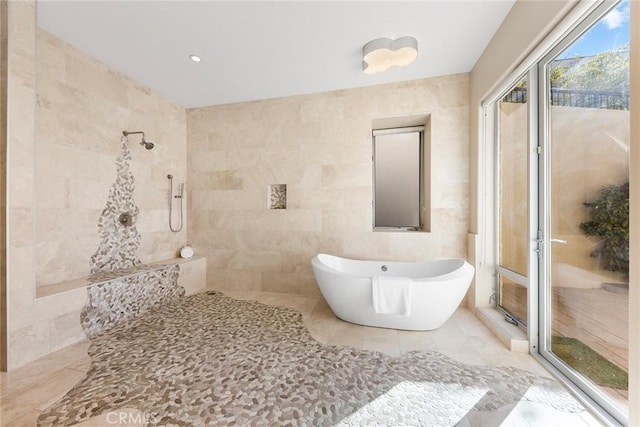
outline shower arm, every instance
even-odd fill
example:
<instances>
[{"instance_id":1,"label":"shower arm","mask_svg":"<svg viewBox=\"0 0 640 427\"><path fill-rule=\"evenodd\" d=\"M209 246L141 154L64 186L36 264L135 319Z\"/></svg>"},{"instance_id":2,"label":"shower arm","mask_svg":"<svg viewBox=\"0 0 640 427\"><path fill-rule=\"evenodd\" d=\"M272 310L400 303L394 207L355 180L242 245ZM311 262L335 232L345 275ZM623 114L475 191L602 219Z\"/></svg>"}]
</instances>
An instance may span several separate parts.
<instances>
[{"instance_id":1,"label":"shower arm","mask_svg":"<svg viewBox=\"0 0 640 427\"><path fill-rule=\"evenodd\" d=\"M125 131L127 130L123 131L123 135L126 137L133 134L140 134L142 135L140 145L144 145L146 148L146 145L145 145L147 142L145 138L145 134L144 131Z\"/></svg>"},{"instance_id":2,"label":"shower arm","mask_svg":"<svg viewBox=\"0 0 640 427\"><path fill-rule=\"evenodd\" d=\"M150 150L154 148L154 144L152 142L146 141L145 134L143 131L127 131L125 130L122 132L125 138L129 135L136 134L140 134L142 135L140 145L145 147L145 149Z\"/></svg>"},{"instance_id":3,"label":"shower arm","mask_svg":"<svg viewBox=\"0 0 640 427\"><path fill-rule=\"evenodd\" d=\"M137 134L141 134L142 136L142 141L145 141L145 135L143 131L126 131L126 130L122 132L125 137L129 136L127 135Z\"/></svg>"}]
</instances>

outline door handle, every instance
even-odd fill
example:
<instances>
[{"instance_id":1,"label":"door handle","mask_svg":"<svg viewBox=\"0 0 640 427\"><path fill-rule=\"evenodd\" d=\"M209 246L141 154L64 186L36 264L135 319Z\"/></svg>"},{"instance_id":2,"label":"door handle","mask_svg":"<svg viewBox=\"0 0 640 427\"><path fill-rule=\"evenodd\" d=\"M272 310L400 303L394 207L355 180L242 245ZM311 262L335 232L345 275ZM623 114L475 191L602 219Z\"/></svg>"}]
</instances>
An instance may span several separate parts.
<instances>
[{"instance_id":1,"label":"door handle","mask_svg":"<svg viewBox=\"0 0 640 427\"><path fill-rule=\"evenodd\" d=\"M568 242L566 240L552 238L551 237L550 242L554 243L565 244Z\"/></svg>"}]
</instances>

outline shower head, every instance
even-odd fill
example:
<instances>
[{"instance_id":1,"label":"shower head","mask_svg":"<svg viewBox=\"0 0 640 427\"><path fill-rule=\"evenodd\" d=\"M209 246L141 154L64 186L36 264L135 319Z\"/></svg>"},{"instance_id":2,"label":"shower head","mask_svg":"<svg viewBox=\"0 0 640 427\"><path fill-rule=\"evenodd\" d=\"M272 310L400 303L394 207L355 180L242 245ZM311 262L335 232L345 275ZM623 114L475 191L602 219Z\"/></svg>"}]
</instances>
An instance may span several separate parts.
<instances>
[{"instance_id":1,"label":"shower head","mask_svg":"<svg viewBox=\"0 0 640 427\"><path fill-rule=\"evenodd\" d=\"M126 130L122 132L125 137L132 134L139 134L143 135L141 140L140 145L144 146L145 149L150 150L154 148L154 143L145 140L145 135L143 131L126 131Z\"/></svg>"},{"instance_id":2,"label":"shower head","mask_svg":"<svg viewBox=\"0 0 640 427\"><path fill-rule=\"evenodd\" d=\"M144 136L142 140L140 143L140 145L144 146L145 149L150 150L154 148L154 143L150 142L144 140Z\"/></svg>"}]
</instances>

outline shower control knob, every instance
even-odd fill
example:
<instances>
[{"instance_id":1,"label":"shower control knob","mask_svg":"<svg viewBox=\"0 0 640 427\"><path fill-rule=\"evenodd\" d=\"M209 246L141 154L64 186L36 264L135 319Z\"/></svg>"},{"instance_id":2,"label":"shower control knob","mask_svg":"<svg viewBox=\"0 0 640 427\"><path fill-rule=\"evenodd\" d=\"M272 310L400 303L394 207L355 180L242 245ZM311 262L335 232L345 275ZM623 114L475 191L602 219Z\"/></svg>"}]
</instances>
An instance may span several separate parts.
<instances>
[{"instance_id":1,"label":"shower control knob","mask_svg":"<svg viewBox=\"0 0 640 427\"><path fill-rule=\"evenodd\" d=\"M123 226L127 227L132 226L134 222L134 218L132 214L128 212L124 212L119 215L118 220Z\"/></svg>"}]
</instances>

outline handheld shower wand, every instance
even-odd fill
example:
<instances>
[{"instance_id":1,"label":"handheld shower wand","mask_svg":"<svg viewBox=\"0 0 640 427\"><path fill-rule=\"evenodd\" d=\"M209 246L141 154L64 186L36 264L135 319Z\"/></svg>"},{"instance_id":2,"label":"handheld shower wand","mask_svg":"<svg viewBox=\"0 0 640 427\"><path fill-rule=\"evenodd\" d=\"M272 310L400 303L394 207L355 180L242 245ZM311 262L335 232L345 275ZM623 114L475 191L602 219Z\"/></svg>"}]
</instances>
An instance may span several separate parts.
<instances>
[{"instance_id":1,"label":"handheld shower wand","mask_svg":"<svg viewBox=\"0 0 640 427\"><path fill-rule=\"evenodd\" d=\"M170 190L169 201L170 205L169 218L169 226L171 231L176 233L181 231L183 227L183 202L182 204L184 189L184 181L180 186L180 193L174 196L173 193L173 175L166 175L170 182ZM174 229L172 222L172 217L173 217L172 213L173 199L180 199L180 224L178 228Z\"/></svg>"}]
</instances>

